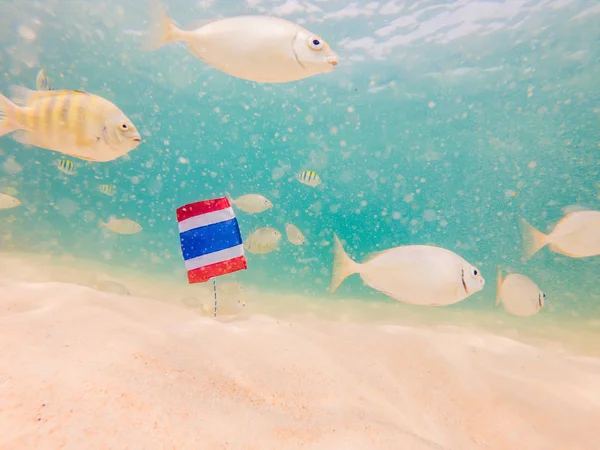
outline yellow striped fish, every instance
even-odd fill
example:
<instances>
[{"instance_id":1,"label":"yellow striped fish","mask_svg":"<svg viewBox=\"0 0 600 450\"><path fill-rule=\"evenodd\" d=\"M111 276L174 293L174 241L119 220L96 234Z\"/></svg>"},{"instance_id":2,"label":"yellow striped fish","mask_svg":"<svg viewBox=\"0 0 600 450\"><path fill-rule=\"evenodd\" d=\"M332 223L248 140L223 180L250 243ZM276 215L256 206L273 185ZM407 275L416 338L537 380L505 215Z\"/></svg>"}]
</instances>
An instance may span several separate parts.
<instances>
[{"instance_id":1,"label":"yellow striped fish","mask_svg":"<svg viewBox=\"0 0 600 450\"><path fill-rule=\"evenodd\" d=\"M0 136L13 132L12 138L25 145L30 145L55 151L85 160L104 162L119 158L137 147L141 140L140 134L132 123L118 107L111 102L96 95L74 90L34 91L16 85L12 90L12 101L0 94Z\"/></svg>"},{"instance_id":2,"label":"yellow striped fish","mask_svg":"<svg viewBox=\"0 0 600 450\"><path fill-rule=\"evenodd\" d=\"M116 192L116 185L103 184L99 186L98 187L98 191L104 194L109 196L113 196Z\"/></svg>"},{"instance_id":3,"label":"yellow striped fish","mask_svg":"<svg viewBox=\"0 0 600 450\"><path fill-rule=\"evenodd\" d=\"M315 187L321 183L321 179L317 173L309 170L305 170L297 174L296 178L300 182L308 186Z\"/></svg>"},{"instance_id":4,"label":"yellow striped fish","mask_svg":"<svg viewBox=\"0 0 600 450\"><path fill-rule=\"evenodd\" d=\"M59 170L67 175L73 175L77 173L76 169L75 164L71 161L67 159L63 159L55 161L55 164L58 169Z\"/></svg>"}]
</instances>

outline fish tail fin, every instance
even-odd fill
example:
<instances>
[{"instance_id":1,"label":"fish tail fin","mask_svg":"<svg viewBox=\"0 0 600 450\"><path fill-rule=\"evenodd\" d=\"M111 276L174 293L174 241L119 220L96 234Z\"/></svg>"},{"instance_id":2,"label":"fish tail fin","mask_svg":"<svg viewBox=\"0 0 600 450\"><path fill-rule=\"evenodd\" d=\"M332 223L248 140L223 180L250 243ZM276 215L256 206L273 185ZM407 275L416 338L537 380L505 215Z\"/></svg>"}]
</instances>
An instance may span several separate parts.
<instances>
[{"instance_id":1,"label":"fish tail fin","mask_svg":"<svg viewBox=\"0 0 600 450\"><path fill-rule=\"evenodd\" d=\"M154 14L154 24L152 28L149 32L149 39L145 50L155 50L167 44L172 42L184 40L185 32L177 27L173 21L168 15L163 5L157 0L153 0L152 3L151 10Z\"/></svg>"},{"instance_id":2,"label":"fish tail fin","mask_svg":"<svg viewBox=\"0 0 600 450\"><path fill-rule=\"evenodd\" d=\"M99 227L102 228L106 227L107 224L101 220L99 220Z\"/></svg>"},{"instance_id":3,"label":"fish tail fin","mask_svg":"<svg viewBox=\"0 0 600 450\"><path fill-rule=\"evenodd\" d=\"M548 243L548 236L544 234L531 225L523 218L519 218L519 225L522 237L523 244L523 254L522 258L525 262L534 255L543 247Z\"/></svg>"},{"instance_id":4,"label":"fish tail fin","mask_svg":"<svg viewBox=\"0 0 600 450\"><path fill-rule=\"evenodd\" d=\"M500 304L501 300L500 294L501 290L502 280L502 271L500 267L498 266L496 270L496 294L494 306L496 307Z\"/></svg>"},{"instance_id":5,"label":"fish tail fin","mask_svg":"<svg viewBox=\"0 0 600 450\"><path fill-rule=\"evenodd\" d=\"M15 119L16 113L19 108L19 106L14 103L6 97L0 94L0 136L3 136L7 134L17 130L21 128L19 124Z\"/></svg>"},{"instance_id":6,"label":"fish tail fin","mask_svg":"<svg viewBox=\"0 0 600 450\"><path fill-rule=\"evenodd\" d=\"M349 257L344 250L342 245L337 235L334 232L334 257L331 282L330 281L329 295L333 294L347 277L360 271L360 264L358 264Z\"/></svg>"},{"instance_id":7,"label":"fish tail fin","mask_svg":"<svg viewBox=\"0 0 600 450\"><path fill-rule=\"evenodd\" d=\"M226 197L232 206L236 203L235 202L230 193L229 192L225 192Z\"/></svg>"}]
</instances>

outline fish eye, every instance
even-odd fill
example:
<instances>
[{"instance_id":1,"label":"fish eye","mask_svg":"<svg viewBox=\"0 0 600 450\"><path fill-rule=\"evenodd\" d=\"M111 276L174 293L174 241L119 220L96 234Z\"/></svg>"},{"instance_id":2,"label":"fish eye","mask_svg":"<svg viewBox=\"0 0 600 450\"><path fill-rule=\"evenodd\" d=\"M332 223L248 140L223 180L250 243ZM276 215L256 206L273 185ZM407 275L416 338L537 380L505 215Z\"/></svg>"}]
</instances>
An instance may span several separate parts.
<instances>
[{"instance_id":1,"label":"fish eye","mask_svg":"<svg viewBox=\"0 0 600 450\"><path fill-rule=\"evenodd\" d=\"M478 275L478 271L477 269L473 269L473 275L476 276Z\"/></svg>"},{"instance_id":2,"label":"fish eye","mask_svg":"<svg viewBox=\"0 0 600 450\"><path fill-rule=\"evenodd\" d=\"M315 37L311 37L309 40L309 45L311 49L318 51L322 50L323 46L323 43L319 38Z\"/></svg>"},{"instance_id":3,"label":"fish eye","mask_svg":"<svg viewBox=\"0 0 600 450\"><path fill-rule=\"evenodd\" d=\"M546 294L544 293L542 293L542 297L545 298L546 298Z\"/></svg>"},{"instance_id":4,"label":"fish eye","mask_svg":"<svg viewBox=\"0 0 600 450\"><path fill-rule=\"evenodd\" d=\"M120 126L122 130L126 131L128 129L128 125L125 123L121 123L121 126Z\"/></svg>"}]
</instances>

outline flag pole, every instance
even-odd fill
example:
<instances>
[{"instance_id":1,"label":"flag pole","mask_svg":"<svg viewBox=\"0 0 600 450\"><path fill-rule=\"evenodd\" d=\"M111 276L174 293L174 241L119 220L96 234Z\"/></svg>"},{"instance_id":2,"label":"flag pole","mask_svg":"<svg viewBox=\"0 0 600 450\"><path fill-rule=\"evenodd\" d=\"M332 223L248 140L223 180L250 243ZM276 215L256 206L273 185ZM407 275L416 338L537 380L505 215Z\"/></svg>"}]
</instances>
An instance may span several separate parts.
<instances>
[{"instance_id":1,"label":"flag pole","mask_svg":"<svg viewBox=\"0 0 600 450\"><path fill-rule=\"evenodd\" d=\"M213 284L214 302L214 310L213 317L215 317L216 319L217 309L217 292L216 281L216 277L214 277L212 278Z\"/></svg>"}]
</instances>

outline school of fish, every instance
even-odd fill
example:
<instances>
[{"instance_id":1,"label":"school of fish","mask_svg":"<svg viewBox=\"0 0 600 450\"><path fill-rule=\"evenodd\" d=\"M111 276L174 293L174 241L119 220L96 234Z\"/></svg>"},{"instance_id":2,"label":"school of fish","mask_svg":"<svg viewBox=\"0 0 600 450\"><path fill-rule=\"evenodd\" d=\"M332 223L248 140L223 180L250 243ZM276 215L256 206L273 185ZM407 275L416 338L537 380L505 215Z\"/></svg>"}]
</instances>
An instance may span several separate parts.
<instances>
[{"instance_id":1,"label":"school of fish","mask_svg":"<svg viewBox=\"0 0 600 450\"><path fill-rule=\"evenodd\" d=\"M262 83L287 83L334 71L339 62L338 56L322 37L291 21L272 16L241 16L217 19L194 30L186 30L176 25L160 2L152 0L153 26L146 38L145 49L152 52L171 43L182 42L193 56L224 73L240 79ZM0 93L0 136L8 135L21 144L48 150L85 161L103 163L113 161L138 148L142 139L137 127L117 105L98 95L83 91L53 88L43 67L36 76L36 90L14 85L8 98ZM332 273L329 291L332 295L347 277L357 273L366 285L396 300L415 305L442 306L457 303L483 290L486 282L480 270L461 256L447 249L429 245L404 245L373 253L360 264L346 254L340 238L334 232ZM582 258L600 255L600 211L579 208L568 212L546 235L520 217L519 222L523 240L523 260L527 261L547 245L550 251L574 258ZM502 304L506 311L516 316L527 317L537 314L545 305L546 294L527 276L516 273L503 274L497 267L495 306ZM266 254L278 250L283 234L275 228L266 225L251 232L244 241L244 248L252 254ZM262 193L248 193L235 198L225 193L232 206L248 214L261 214L275 207ZM143 231L142 226L131 218L111 216L107 221L99 221L99 227L114 234L133 235ZM0 210L22 206L14 186L3 186L0 195ZM318 172L306 169L298 172L294 178L306 187L315 188L323 183ZM223 307L235 314L246 305L240 299L241 286L230 285L229 300ZM296 225L288 222L283 225L288 242L295 246L305 245L306 237ZM78 176L77 163L67 158L59 158L53 163L62 174L72 178ZM97 193L113 197L116 193L116 185L109 183L96 185ZM201 309L208 315L210 307L201 305L195 297L187 297L181 301L188 306ZM107 281L99 288L129 294L127 289L115 282ZM303 258L307 263L317 258Z\"/></svg>"}]
</instances>

